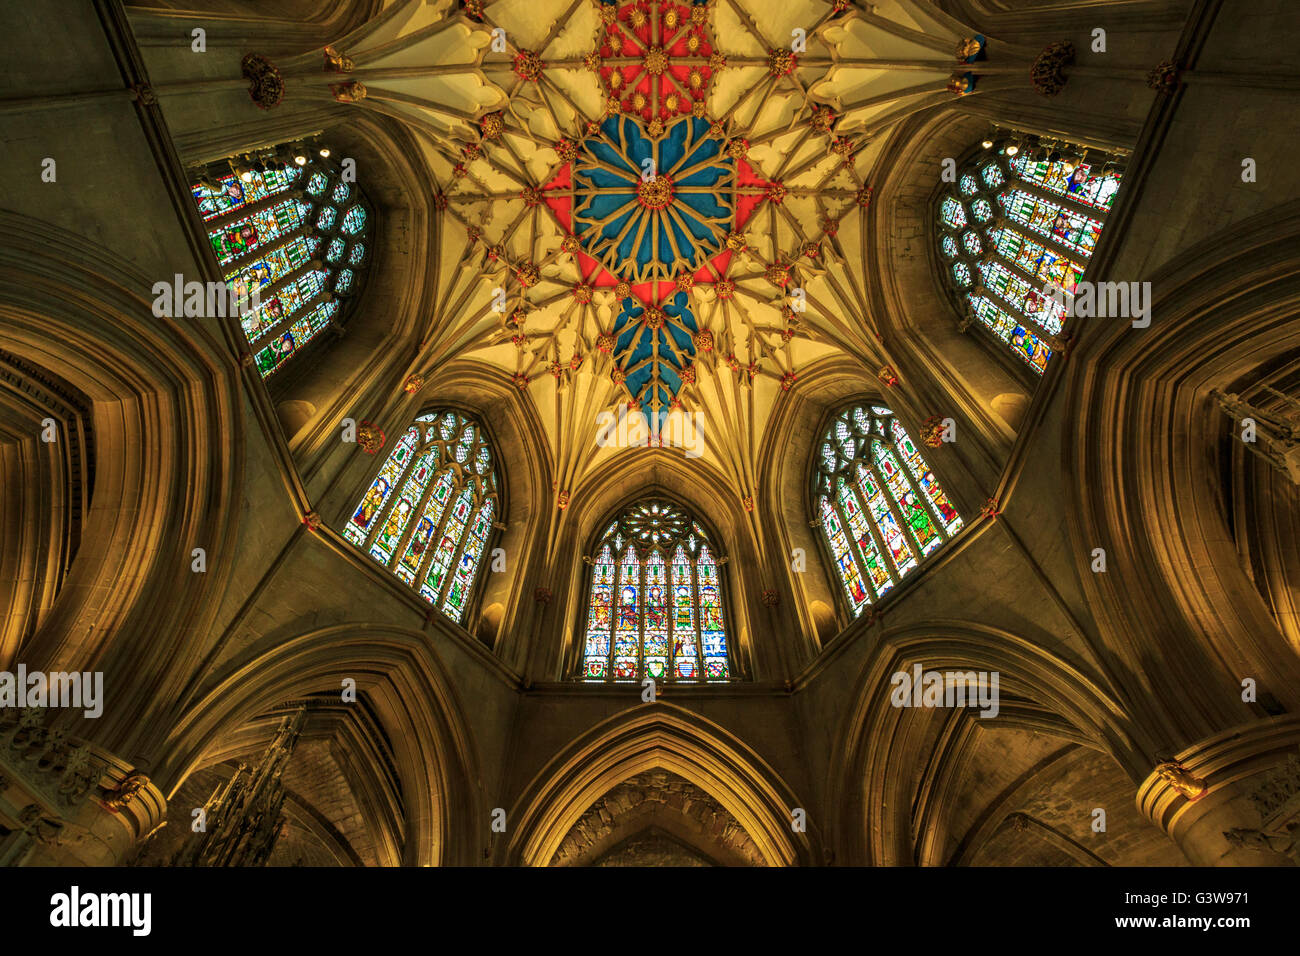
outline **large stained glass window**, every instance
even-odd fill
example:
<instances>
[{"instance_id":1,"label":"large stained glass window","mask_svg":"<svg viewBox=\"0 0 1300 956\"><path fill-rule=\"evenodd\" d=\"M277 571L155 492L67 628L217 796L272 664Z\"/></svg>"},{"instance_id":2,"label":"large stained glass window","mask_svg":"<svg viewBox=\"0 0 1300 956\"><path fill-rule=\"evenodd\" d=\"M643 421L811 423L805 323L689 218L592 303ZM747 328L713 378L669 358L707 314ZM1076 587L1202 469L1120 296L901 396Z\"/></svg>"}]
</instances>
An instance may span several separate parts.
<instances>
[{"instance_id":1,"label":"large stained glass window","mask_svg":"<svg viewBox=\"0 0 1300 956\"><path fill-rule=\"evenodd\" d=\"M461 621L487 549L488 539L500 507L493 455L486 435L474 420L454 410L421 414L396 443L346 525L344 535L454 621Z\"/></svg>"},{"instance_id":2,"label":"large stained glass window","mask_svg":"<svg viewBox=\"0 0 1300 956\"><path fill-rule=\"evenodd\" d=\"M636 503L609 525L593 548L591 586L585 612L585 640L582 677L587 680L634 680L649 676L659 681L722 681L734 675L728 657L718 556L701 525L675 503L657 498Z\"/></svg>"},{"instance_id":3,"label":"large stained glass window","mask_svg":"<svg viewBox=\"0 0 1300 956\"><path fill-rule=\"evenodd\" d=\"M1031 159L1027 149L1003 146L981 150L940 198L937 212L939 254L948 281L969 320L978 322L1039 374L1059 343L1066 313L1057 300L1068 301L1085 271L1122 177L1111 165L1073 161L1042 150ZM1051 295L1057 287L1065 293L1064 298Z\"/></svg>"},{"instance_id":4,"label":"large stained glass window","mask_svg":"<svg viewBox=\"0 0 1300 956\"><path fill-rule=\"evenodd\" d=\"M340 308L357 289L356 273L368 264L367 214L356 187L342 181L340 169L322 158L300 165L293 162L262 163L260 168L224 173L209 172L191 188L224 275L231 288L258 370L266 378L340 316ZM258 293L257 306L252 305L253 291Z\"/></svg>"},{"instance_id":5,"label":"large stained glass window","mask_svg":"<svg viewBox=\"0 0 1300 956\"><path fill-rule=\"evenodd\" d=\"M908 434L888 408L865 404L846 408L833 419L818 448L814 477L813 500L818 521L853 615L858 616L865 606L887 594L905 575L932 554L963 526L963 521Z\"/></svg>"}]
</instances>

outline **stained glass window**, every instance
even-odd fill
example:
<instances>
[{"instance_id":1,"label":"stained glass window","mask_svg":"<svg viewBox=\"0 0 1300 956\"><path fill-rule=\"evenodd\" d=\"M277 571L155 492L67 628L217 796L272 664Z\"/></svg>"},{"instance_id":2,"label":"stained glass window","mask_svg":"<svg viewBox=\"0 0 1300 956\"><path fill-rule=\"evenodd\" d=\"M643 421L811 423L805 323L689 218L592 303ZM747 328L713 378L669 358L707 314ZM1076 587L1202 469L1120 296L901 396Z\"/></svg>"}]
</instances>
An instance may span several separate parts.
<instances>
[{"instance_id":1,"label":"stained glass window","mask_svg":"<svg viewBox=\"0 0 1300 956\"><path fill-rule=\"evenodd\" d=\"M265 377L271 375L333 321L340 319L340 301L353 296L359 286L356 275L337 272L345 262L354 268L363 265L367 216L352 185L342 182L340 168L318 158L301 167L293 163L275 163L239 173L208 171L191 189L205 223L213 249L238 308L241 326L252 348L257 369Z\"/></svg>"},{"instance_id":2,"label":"stained glass window","mask_svg":"<svg viewBox=\"0 0 1300 956\"><path fill-rule=\"evenodd\" d=\"M941 208L941 214L946 225L956 228L960 228L966 224L966 219L963 205L959 202L953 199L946 199Z\"/></svg>"},{"instance_id":3,"label":"stained glass window","mask_svg":"<svg viewBox=\"0 0 1300 956\"><path fill-rule=\"evenodd\" d=\"M366 215L365 211L361 206L357 205L350 208L344 216L343 223L343 231L349 235L356 235L364 228L366 221Z\"/></svg>"},{"instance_id":4,"label":"stained glass window","mask_svg":"<svg viewBox=\"0 0 1300 956\"><path fill-rule=\"evenodd\" d=\"M594 547L589 598L586 604L582 675L585 680L635 680L648 676L660 681L725 680L733 676L728 650L719 559L701 525L676 504L662 499L648 499L631 506L607 528Z\"/></svg>"},{"instance_id":5,"label":"stained glass window","mask_svg":"<svg viewBox=\"0 0 1300 956\"><path fill-rule=\"evenodd\" d=\"M453 621L461 621L484 557L499 504L498 488L490 443L478 423L457 411L437 411L420 415L395 444L343 530L344 537L387 568Z\"/></svg>"},{"instance_id":6,"label":"stained glass window","mask_svg":"<svg viewBox=\"0 0 1300 956\"><path fill-rule=\"evenodd\" d=\"M1059 301L1067 301L1084 274L1123 176L1109 163L1030 157L1028 149L1008 155L1005 147L979 151L959 176L957 184L941 196L937 210L939 250L948 267L959 308L1040 374L1045 369L1067 317Z\"/></svg>"},{"instance_id":7,"label":"stained glass window","mask_svg":"<svg viewBox=\"0 0 1300 956\"><path fill-rule=\"evenodd\" d=\"M887 407L857 404L835 415L817 453L813 494L820 526L852 614L858 616L867 605L880 598L963 527L963 522L909 435Z\"/></svg>"}]
</instances>

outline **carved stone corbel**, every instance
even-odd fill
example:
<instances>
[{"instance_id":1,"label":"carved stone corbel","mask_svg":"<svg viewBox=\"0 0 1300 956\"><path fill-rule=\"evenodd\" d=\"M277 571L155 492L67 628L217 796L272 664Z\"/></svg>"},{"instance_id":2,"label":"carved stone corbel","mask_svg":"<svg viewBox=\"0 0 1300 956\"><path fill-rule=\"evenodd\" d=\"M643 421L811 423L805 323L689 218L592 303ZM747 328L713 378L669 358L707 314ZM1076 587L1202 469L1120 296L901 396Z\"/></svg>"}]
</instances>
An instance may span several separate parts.
<instances>
[{"instance_id":1,"label":"carved stone corbel","mask_svg":"<svg viewBox=\"0 0 1300 956\"><path fill-rule=\"evenodd\" d=\"M133 771L120 781L116 788L107 792L105 798L101 801L104 808L114 813L120 812L132 803L141 790L148 786L150 782L148 776L139 771Z\"/></svg>"},{"instance_id":2,"label":"carved stone corbel","mask_svg":"<svg viewBox=\"0 0 1300 956\"><path fill-rule=\"evenodd\" d=\"M1181 764L1176 761L1165 761L1155 766L1154 771L1174 789L1190 800L1196 800L1203 796L1206 789L1206 783L1204 779L1195 776Z\"/></svg>"}]
</instances>

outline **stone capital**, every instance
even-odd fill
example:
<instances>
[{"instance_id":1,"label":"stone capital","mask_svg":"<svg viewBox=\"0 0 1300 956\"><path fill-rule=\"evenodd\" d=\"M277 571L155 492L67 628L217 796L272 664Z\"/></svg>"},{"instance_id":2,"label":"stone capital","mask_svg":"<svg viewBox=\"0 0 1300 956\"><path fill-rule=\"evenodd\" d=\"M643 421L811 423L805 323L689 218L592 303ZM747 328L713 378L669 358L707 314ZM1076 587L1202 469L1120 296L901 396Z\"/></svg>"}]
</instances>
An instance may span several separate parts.
<instances>
[{"instance_id":1,"label":"stone capital","mask_svg":"<svg viewBox=\"0 0 1300 956\"><path fill-rule=\"evenodd\" d=\"M1176 842L1194 865L1295 866L1289 840L1275 837L1300 818L1300 716L1269 718L1227 730L1191 745L1156 766L1138 788L1137 808Z\"/></svg>"},{"instance_id":2,"label":"stone capital","mask_svg":"<svg viewBox=\"0 0 1300 956\"><path fill-rule=\"evenodd\" d=\"M0 846L0 865L112 866L121 863L130 849L163 822L167 800L146 774L112 754L92 744L44 726L44 712L30 708L12 716L0 726L0 824L19 834Z\"/></svg>"}]
</instances>

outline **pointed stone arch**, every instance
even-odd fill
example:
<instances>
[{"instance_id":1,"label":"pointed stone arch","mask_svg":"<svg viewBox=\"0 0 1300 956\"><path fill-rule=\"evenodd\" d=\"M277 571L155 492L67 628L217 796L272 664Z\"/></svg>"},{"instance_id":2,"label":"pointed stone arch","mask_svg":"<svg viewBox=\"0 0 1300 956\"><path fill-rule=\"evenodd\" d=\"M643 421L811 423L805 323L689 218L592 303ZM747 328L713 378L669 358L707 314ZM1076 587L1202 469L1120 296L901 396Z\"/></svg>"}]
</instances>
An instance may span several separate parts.
<instances>
[{"instance_id":1,"label":"pointed stone arch","mask_svg":"<svg viewBox=\"0 0 1300 956\"><path fill-rule=\"evenodd\" d=\"M231 553L236 548L240 475L244 462L244 420L237 411L239 372L218 341L192 321L155 316L145 295L154 283L113 252L61 228L0 211L0 229L7 239L0 247L0 348L50 371L90 398L96 439L96 493L85 516L78 555L50 611L22 650L27 666L59 670L103 670L107 684L130 690L133 706L113 708L77 732L86 733L93 724L94 741L112 751L124 746L147 751L159 724L152 717L180 692L184 674L202 654L199 646L165 639L164 635L206 633L216 617L216 603L203 596L221 592L234 572L233 562L215 560L204 574L192 573L192 548L201 546L211 555Z\"/></svg>"},{"instance_id":2,"label":"pointed stone arch","mask_svg":"<svg viewBox=\"0 0 1300 956\"><path fill-rule=\"evenodd\" d=\"M493 633L506 636L491 646L511 666L519 666L528 650L530 625L533 608L532 595L545 562L545 538L553 523L552 462L544 452L548 447L535 405L488 367L466 358L444 365L416 392L393 399L375 419L389 437L378 455L352 454L318 506L333 528L343 528L397 438L422 410L445 407L461 410L476 419L490 439L496 459L497 477L504 509L495 520L503 526L491 547L503 549L507 558L504 572L491 571L492 555L485 557L476 585L478 596L461 623L470 633ZM493 623L485 625L483 615L497 604L501 608L492 612Z\"/></svg>"},{"instance_id":3,"label":"pointed stone arch","mask_svg":"<svg viewBox=\"0 0 1300 956\"><path fill-rule=\"evenodd\" d=\"M791 832L792 811L805 805L755 752L714 723L672 705L658 704L622 713L591 728L550 761L515 800L510 816L509 840L499 850L498 863L544 867L551 860L567 833L586 810L612 788L637 773L661 768L675 774L708 792L740 822L769 865L782 866L818 863L817 824L809 813L808 833Z\"/></svg>"},{"instance_id":4,"label":"pointed stone arch","mask_svg":"<svg viewBox=\"0 0 1300 956\"><path fill-rule=\"evenodd\" d=\"M425 634L391 626L338 625L301 634L266 651L245 657L222 671L179 717L154 776L172 793L192 770L212 761L208 753L214 746L219 756L224 740L282 707L285 702L317 694L339 698L343 678L355 679L358 697L364 694L390 741L403 812L395 827L392 843L402 865L468 865L475 862L479 834L486 831L477 755L458 695ZM368 767L370 774L383 774L378 761ZM370 781L376 794L384 789L381 781Z\"/></svg>"},{"instance_id":5,"label":"pointed stone arch","mask_svg":"<svg viewBox=\"0 0 1300 956\"><path fill-rule=\"evenodd\" d=\"M1134 727L1124 706L1097 678L1027 639L1002 630L955 621L936 621L882 630L864 666L829 762L828 801L836 843L848 854L847 864L910 865L913 861L911 776L899 768L926 761L921 749L928 745L920 725L934 718L936 710L891 705L892 676L920 665L924 671L995 671L1000 674L1000 723L1051 735L1111 755L1136 783L1147 774ZM982 719L968 711L952 715L954 719Z\"/></svg>"},{"instance_id":6,"label":"pointed stone arch","mask_svg":"<svg viewBox=\"0 0 1300 956\"><path fill-rule=\"evenodd\" d=\"M1293 318L1300 299L1300 204L1292 202L1208 238L1151 273L1151 328L1133 330L1126 321L1097 326L1077 364L1073 362L1065 418L1075 423L1064 445L1062 470L1071 507L1064 509L1066 530L1077 555L1099 545L1107 547L1109 574L1080 574L1086 598L1097 619L1106 665L1124 678L1138 714L1164 747L1179 748L1202 736L1265 715L1261 707L1241 702L1241 677L1268 673L1270 690L1289 713L1300 709L1300 659L1241 567L1216 489L1221 479L1216 471L1224 414L1209 393L1217 386L1226 391L1300 348L1300 328ZM1124 596L1139 593L1150 597L1137 603Z\"/></svg>"},{"instance_id":7,"label":"pointed stone arch","mask_svg":"<svg viewBox=\"0 0 1300 956\"><path fill-rule=\"evenodd\" d=\"M803 637L802 653L811 659L830 636L839 633L852 621L843 609L842 588L814 522L816 517L809 489L818 448L832 415L858 400L890 407L913 440L919 441L923 424L929 416L910 387L888 388L876 382L864 388L865 371L858 362L844 357L823 360L809 368L804 377L811 386L776 406L759 457L760 512L770 535L779 543L777 550L783 561L772 563L772 576L792 595L790 619L799 622L799 632ZM924 448L921 453L939 478L945 492L968 525L986 498L964 457L950 453L947 444L939 449ZM806 566L802 573L794 571L791 558L795 548L803 549Z\"/></svg>"},{"instance_id":8,"label":"pointed stone arch","mask_svg":"<svg viewBox=\"0 0 1300 956\"><path fill-rule=\"evenodd\" d=\"M548 588L565 598L537 650L548 657L558 680L565 678L564 664L573 659L572 641L582 640L564 627L578 618L588 596L584 589L589 579L582 555L613 516L640 498L662 496L677 501L695 515L704 518L713 543L728 562L720 569L730 622L727 628L732 658L741 674L754 677L776 670L784 652L775 646L756 647L753 642L766 610L759 601L766 576L761 572L764 551L755 544L752 518L718 469L701 458L686 458L680 449L651 448L626 450L612 459L608 467L592 474L572 494L562 520L556 523L552 553L568 556L562 561L552 561Z\"/></svg>"}]
</instances>

